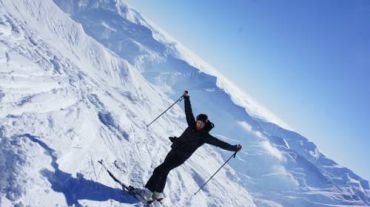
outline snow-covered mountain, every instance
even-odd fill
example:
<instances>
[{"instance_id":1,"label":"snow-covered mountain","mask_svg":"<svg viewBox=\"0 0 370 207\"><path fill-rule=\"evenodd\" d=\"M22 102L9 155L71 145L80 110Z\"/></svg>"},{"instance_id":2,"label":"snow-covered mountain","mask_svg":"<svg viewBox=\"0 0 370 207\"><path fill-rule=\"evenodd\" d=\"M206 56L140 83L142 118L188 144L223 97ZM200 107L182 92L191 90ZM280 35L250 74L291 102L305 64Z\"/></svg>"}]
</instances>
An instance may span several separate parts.
<instances>
[{"instance_id":1,"label":"snow-covered mountain","mask_svg":"<svg viewBox=\"0 0 370 207\"><path fill-rule=\"evenodd\" d=\"M186 127L182 108L183 103L178 104L147 129L146 124L179 97L185 88L190 91L192 103L195 113L206 112L216 126L212 134L231 143L241 143L244 149L197 195L193 196L194 192L223 162L231 153L211 146L203 146L183 165L171 172L165 191L167 198L164 203L170 206L366 206L370 206L370 189L367 181L323 155L314 144L304 137L289 129L287 125L256 103L205 62L181 45L120 0L0 0L0 206L141 206L133 198L122 192L96 161L104 159L123 181L140 187L149 177L154 167L161 163L171 144L167 137L180 134ZM115 159L122 170L116 169L112 164Z\"/></svg>"}]
</instances>

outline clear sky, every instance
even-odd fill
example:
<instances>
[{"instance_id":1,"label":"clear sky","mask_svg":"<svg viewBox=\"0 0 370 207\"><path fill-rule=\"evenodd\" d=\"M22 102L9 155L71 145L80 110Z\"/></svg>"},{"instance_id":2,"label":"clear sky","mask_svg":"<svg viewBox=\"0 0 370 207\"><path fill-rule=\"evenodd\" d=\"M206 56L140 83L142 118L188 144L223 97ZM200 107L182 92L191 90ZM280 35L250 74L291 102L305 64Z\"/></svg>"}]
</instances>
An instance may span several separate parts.
<instances>
[{"instance_id":1,"label":"clear sky","mask_svg":"<svg viewBox=\"0 0 370 207\"><path fill-rule=\"evenodd\" d=\"M271 0L178 0L174 1L126 0L129 5L157 24L169 34L213 66L256 100L318 146L321 152L370 181L370 0L308 0L304 1L288 0L277 1Z\"/></svg>"}]
</instances>

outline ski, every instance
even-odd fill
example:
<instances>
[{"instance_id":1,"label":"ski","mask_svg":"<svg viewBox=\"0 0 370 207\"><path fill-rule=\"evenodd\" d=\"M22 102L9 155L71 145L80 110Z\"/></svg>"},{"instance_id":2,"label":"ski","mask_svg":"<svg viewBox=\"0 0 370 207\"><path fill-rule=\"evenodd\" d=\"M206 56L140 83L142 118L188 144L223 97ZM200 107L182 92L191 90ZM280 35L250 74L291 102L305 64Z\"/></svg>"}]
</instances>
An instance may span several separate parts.
<instances>
[{"instance_id":1,"label":"ski","mask_svg":"<svg viewBox=\"0 0 370 207\"><path fill-rule=\"evenodd\" d=\"M121 186L122 190L126 191L129 194L141 202L142 202L149 205L153 203L154 201L158 201L156 200L146 200L141 194L137 193L136 192L137 189L134 187L130 185L127 185L118 179L108 168L104 163L103 160L99 160L98 162L107 172L112 179ZM159 200L158 202L160 202Z\"/></svg>"}]
</instances>

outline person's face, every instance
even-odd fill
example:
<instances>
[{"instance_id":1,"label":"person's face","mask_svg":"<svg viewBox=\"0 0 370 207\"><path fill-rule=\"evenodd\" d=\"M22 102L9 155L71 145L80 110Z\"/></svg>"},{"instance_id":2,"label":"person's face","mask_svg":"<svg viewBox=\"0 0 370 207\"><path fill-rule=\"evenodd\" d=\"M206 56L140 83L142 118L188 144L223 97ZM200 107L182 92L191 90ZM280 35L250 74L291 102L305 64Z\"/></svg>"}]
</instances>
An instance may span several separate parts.
<instances>
[{"instance_id":1,"label":"person's face","mask_svg":"<svg viewBox=\"0 0 370 207\"><path fill-rule=\"evenodd\" d=\"M198 130L202 130L204 128L205 124L203 121L199 120L197 120L196 123L196 129Z\"/></svg>"}]
</instances>

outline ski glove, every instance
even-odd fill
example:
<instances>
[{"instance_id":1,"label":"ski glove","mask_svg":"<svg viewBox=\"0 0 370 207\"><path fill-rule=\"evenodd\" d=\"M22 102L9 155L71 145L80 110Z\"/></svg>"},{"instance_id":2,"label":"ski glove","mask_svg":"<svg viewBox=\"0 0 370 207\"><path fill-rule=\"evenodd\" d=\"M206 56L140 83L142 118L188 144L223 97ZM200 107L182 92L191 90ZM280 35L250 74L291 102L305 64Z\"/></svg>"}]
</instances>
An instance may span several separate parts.
<instances>
[{"instance_id":1,"label":"ski glove","mask_svg":"<svg viewBox=\"0 0 370 207\"><path fill-rule=\"evenodd\" d=\"M171 136L173 137L169 137L169 139L172 143L173 142L178 138L175 136Z\"/></svg>"},{"instance_id":2,"label":"ski glove","mask_svg":"<svg viewBox=\"0 0 370 207\"><path fill-rule=\"evenodd\" d=\"M234 145L235 149L236 152L240 151L242 147L240 144L236 144L238 145Z\"/></svg>"}]
</instances>

